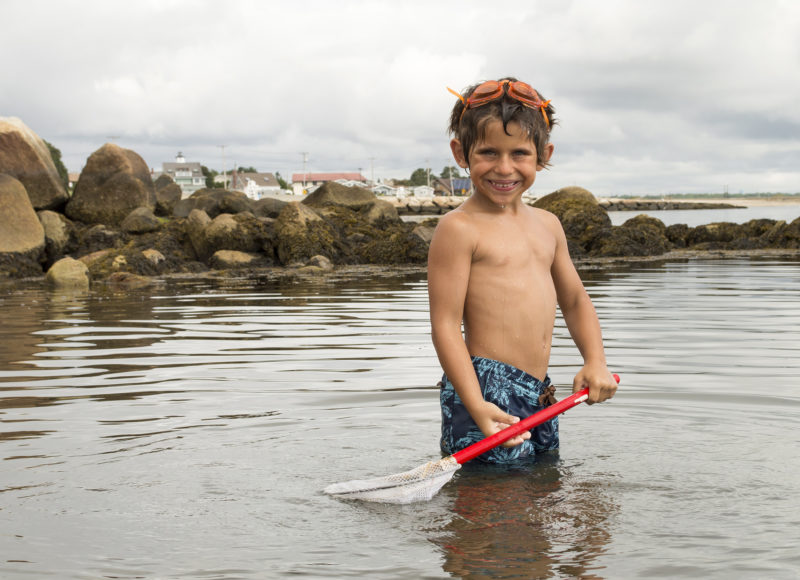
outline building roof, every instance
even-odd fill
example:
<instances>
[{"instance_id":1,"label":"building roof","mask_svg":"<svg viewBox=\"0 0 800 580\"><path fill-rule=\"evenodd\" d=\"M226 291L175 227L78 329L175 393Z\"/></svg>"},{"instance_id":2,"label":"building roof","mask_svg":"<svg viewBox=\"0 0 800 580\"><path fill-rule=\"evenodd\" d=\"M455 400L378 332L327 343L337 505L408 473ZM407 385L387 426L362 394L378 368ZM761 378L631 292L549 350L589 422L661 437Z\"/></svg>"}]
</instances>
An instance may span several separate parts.
<instances>
[{"instance_id":1,"label":"building roof","mask_svg":"<svg viewBox=\"0 0 800 580\"><path fill-rule=\"evenodd\" d=\"M232 175L236 178L233 183L233 187L237 187L246 185L248 179L254 181L258 187L281 187L273 173L242 173L236 172Z\"/></svg>"},{"instance_id":2,"label":"building roof","mask_svg":"<svg viewBox=\"0 0 800 580\"><path fill-rule=\"evenodd\" d=\"M184 162L180 163L174 162L162 162L162 171L165 173L173 173L179 170L186 171L190 171L194 174L202 174L202 165L198 162Z\"/></svg>"},{"instance_id":3,"label":"building roof","mask_svg":"<svg viewBox=\"0 0 800 580\"><path fill-rule=\"evenodd\" d=\"M436 187L445 191L450 192L452 186L452 191L459 193L463 191L469 192L471 187L471 182L470 178L453 178L452 180L448 178L438 178L435 183Z\"/></svg>"},{"instance_id":4,"label":"building roof","mask_svg":"<svg viewBox=\"0 0 800 580\"><path fill-rule=\"evenodd\" d=\"M324 182L340 180L348 180L366 182L366 178L358 172L345 172L341 173L296 173L292 175L292 183L313 182Z\"/></svg>"}]
</instances>

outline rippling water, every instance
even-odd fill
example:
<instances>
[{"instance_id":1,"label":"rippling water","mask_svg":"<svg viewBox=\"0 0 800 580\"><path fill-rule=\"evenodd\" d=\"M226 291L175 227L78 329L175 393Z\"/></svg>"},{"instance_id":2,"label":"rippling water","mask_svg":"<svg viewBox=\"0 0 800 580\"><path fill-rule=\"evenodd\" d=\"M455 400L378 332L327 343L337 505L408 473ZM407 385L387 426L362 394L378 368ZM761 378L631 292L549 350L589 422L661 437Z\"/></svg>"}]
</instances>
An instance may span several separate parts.
<instances>
[{"instance_id":1,"label":"rippling water","mask_svg":"<svg viewBox=\"0 0 800 580\"><path fill-rule=\"evenodd\" d=\"M800 261L692 260L583 273L603 323L610 365L624 377L618 396L608 404L578 407L563 417L561 454L510 470L468 465L429 503L401 506L341 502L319 493L328 483L401 471L438 457L438 365L429 338L424 274L288 283L174 282L154 290L60 296L32 287L7 292L0 300L0 578L193 578L370 577L796 578L800 572L800 388ZM554 341L551 375L557 384L568 384L580 361L560 320Z\"/></svg>"}]
</instances>

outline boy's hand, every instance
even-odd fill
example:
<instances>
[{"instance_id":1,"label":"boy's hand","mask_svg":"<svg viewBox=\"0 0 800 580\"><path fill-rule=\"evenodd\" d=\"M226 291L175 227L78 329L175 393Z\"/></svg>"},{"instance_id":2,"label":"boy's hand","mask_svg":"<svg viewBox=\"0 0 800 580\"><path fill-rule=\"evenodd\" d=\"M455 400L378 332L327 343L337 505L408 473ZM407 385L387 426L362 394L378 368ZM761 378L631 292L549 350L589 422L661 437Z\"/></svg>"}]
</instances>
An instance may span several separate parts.
<instances>
[{"instance_id":1,"label":"boy's hand","mask_svg":"<svg viewBox=\"0 0 800 580\"><path fill-rule=\"evenodd\" d=\"M520 421L520 418L509 414L503 411L493 403L483 401L479 409L472 415L474 420L485 436L490 436L511 425ZM502 447L513 447L519 445L524 441L530 439L531 435L530 431L524 431L523 433L503 443Z\"/></svg>"},{"instance_id":2,"label":"boy's hand","mask_svg":"<svg viewBox=\"0 0 800 580\"><path fill-rule=\"evenodd\" d=\"M617 389L617 383L613 376L605 365L585 365L576 375L573 382L573 393L587 387L589 388L589 396L586 402L590 405L607 400L613 397Z\"/></svg>"}]
</instances>

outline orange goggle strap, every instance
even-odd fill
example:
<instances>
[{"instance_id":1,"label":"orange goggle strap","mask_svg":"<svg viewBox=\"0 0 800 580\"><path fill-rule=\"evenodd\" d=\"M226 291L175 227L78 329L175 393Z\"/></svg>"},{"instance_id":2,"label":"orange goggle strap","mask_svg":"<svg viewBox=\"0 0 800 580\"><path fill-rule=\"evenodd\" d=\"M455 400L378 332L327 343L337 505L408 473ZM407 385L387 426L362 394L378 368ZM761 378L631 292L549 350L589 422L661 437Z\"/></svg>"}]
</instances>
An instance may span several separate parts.
<instances>
[{"instance_id":1,"label":"orange goggle strap","mask_svg":"<svg viewBox=\"0 0 800 580\"><path fill-rule=\"evenodd\" d=\"M484 97L480 103L476 105L470 102L470 99L466 99L459 93L448 87L446 87L448 91L460 99L464 107L461 114L461 119L467 109L479 107L500 97L504 94L508 94L511 98L532 109L539 109L548 128L550 127L550 122L546 112L546 107L550 104L551 100L543 101L539 100L534 102L510 94L510 88L508 93L502 89L509 81L505 80L500 85L500 91L496 96Z\"/></svg>"}]
</instances>

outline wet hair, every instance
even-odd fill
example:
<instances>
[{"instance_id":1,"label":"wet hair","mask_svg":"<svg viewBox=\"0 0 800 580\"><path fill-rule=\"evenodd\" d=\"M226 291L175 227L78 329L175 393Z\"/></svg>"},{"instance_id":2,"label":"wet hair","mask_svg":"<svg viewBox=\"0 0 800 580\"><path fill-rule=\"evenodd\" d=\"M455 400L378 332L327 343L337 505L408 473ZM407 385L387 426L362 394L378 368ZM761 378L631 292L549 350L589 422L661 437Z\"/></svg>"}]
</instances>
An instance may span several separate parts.
<instances>
[{"instance_id":1,"label":"wet hair","mask_svg":"<svg viewBox=\"0 0 800 580\"><path fill-rule=\"evenodd\" d=\"M468 160L470 151L474 145L485 138L487 124L493 120L501 120L504 132L509 135L508 123L517 122L535 145L539 165L546 167L550 165L549 161L543 161L549 141L550 130L557 122L554 116L555 110L549 103L544 109L550 122L549 127L542 116L541 110L529 108L505 93L503 96L486 104L464 111L465 104L459 99L452 110L448 129L450 134L460 142L466 159ZM465 101L481 83L476 83L461 93ZM498 80L518 81L513 77L504 77ZM545 102L546 98L539 93L539 97Z\"/></svg>"}]
</instances>

